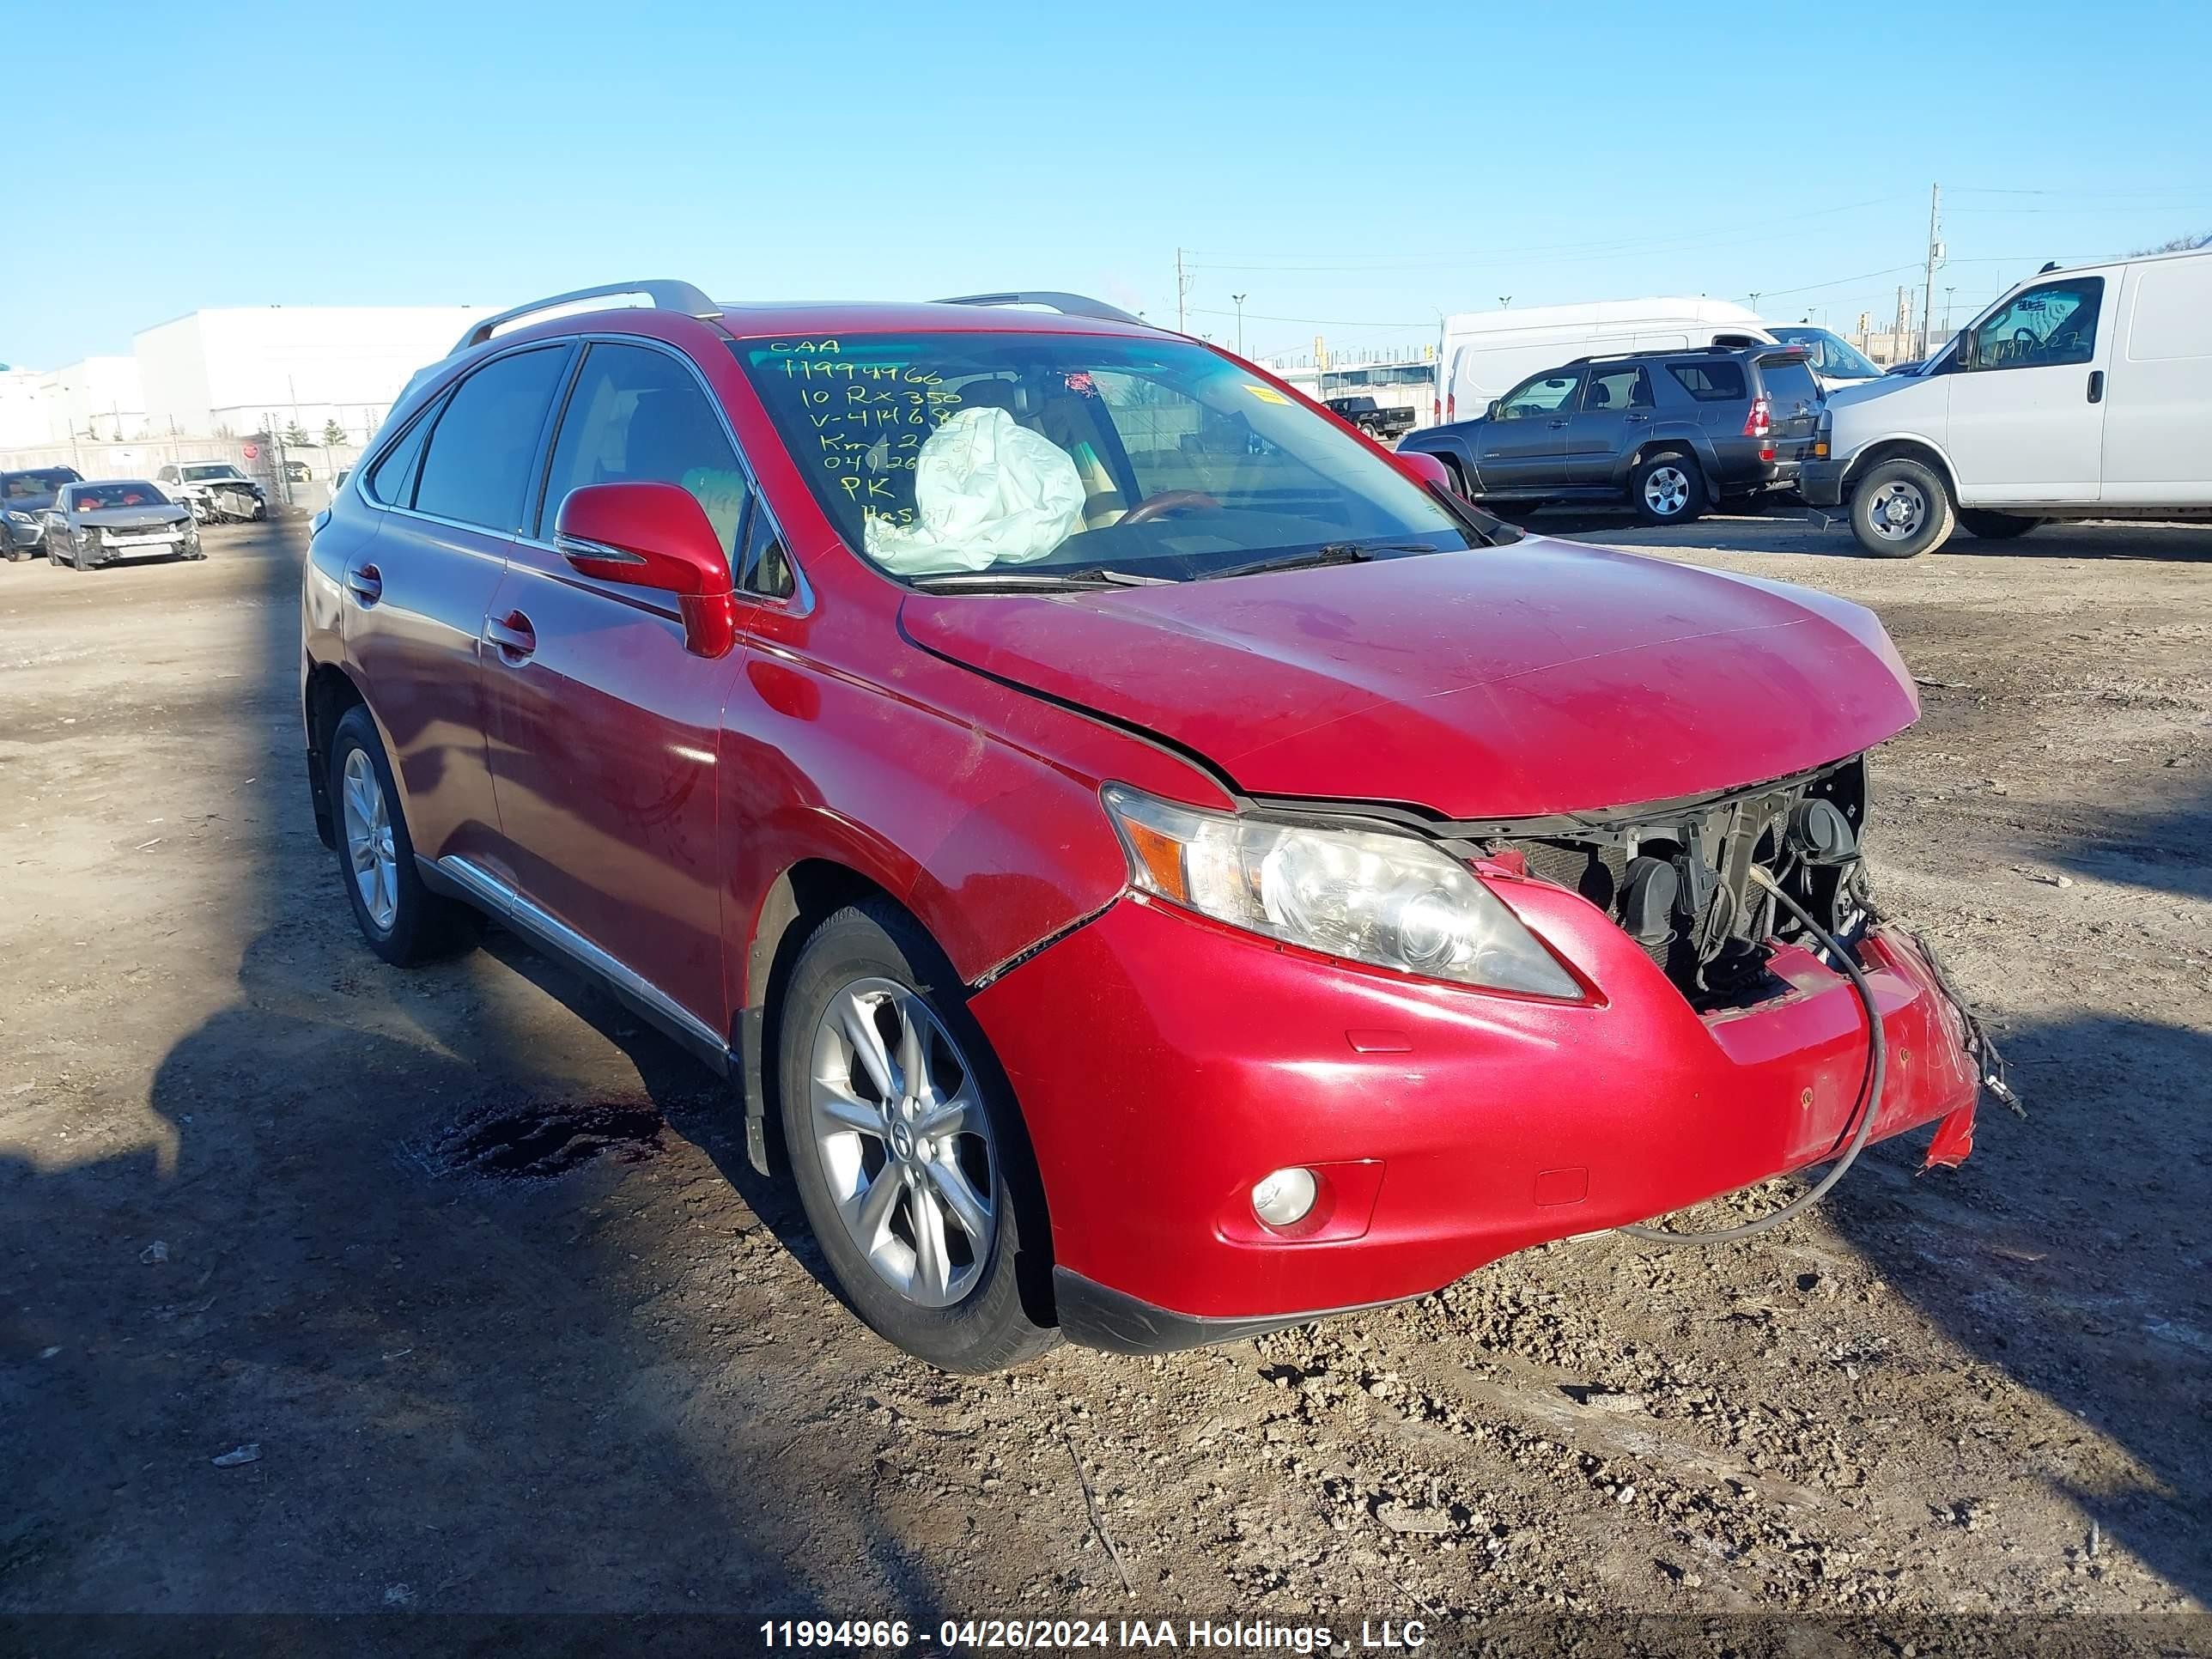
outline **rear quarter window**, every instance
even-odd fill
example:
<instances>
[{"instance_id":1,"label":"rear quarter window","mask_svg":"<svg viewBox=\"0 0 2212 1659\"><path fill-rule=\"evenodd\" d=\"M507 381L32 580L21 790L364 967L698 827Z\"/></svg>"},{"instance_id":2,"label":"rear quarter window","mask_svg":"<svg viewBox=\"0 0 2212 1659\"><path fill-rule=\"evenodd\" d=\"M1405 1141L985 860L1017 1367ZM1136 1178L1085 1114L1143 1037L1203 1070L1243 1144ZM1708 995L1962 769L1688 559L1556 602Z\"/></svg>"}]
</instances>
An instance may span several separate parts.
<instances>
[{"instance_id":1,"label":"rear quarter window","mask_svg":"<svg viewBox=\"0 0 2212 1659\"><path fill-rule=\"evenodd\" d=\"M1729 361L1717 360L1707 362L1669 363L1668 373L1692 397L1701 402L1743 401L1747 396L1747 381L1741 364Z\"/></svg>"},{"instance_id":2,"label":"rear quarter window","mask_svg":"<svg viewBox=\"0 0 2212 1659\"><path fill-rule=\"evenodd\" d=\"M1807 363L1795 360L1781 362L1762 362L1758 367L1765 395L1778 410L1788 410L1820 402L1819 387Z\"/></svg>"}]
</instances>

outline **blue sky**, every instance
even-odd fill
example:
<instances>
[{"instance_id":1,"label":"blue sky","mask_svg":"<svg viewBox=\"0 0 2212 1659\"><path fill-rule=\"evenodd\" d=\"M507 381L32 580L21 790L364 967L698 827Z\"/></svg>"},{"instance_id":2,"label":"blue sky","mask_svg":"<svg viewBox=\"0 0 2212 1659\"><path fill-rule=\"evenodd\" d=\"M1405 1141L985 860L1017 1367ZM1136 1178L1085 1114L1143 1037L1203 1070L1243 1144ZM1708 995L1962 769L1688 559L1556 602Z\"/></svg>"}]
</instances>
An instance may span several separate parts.
<instances>
[{"instance_id":1,"label":"blue sky","mask_svg":"<svg viewBox=\"0 0 2212 1659\"><path fill-rule=\"evenodd\" d=\"M83 74L101 95L52 86L7 125L0 152L18 234L0 268L0 361L43 367L129 347L132 331L202 305L506 302L617 276L684 276L723 297L909 297L1021 285L1088 290L1172 322L1175 249L1192 249L1191 328L1233 337L1231 294L1247 293L1245 344L1255 354L1328 337L1333 352L1433 337L1437 312L1675 292L1759 300L1765 315L1850 328L1862 309L1888 318L1897 283L1917 281L1931 180L1945 185L1948 289L1960 317L2048 258L2094 258L2212 227L2212 6L1942 3L1850 9L1443 5L867 5L279 8L265 14L79 2L11 71L11 90Z\"/></svg>"}]
</instances>

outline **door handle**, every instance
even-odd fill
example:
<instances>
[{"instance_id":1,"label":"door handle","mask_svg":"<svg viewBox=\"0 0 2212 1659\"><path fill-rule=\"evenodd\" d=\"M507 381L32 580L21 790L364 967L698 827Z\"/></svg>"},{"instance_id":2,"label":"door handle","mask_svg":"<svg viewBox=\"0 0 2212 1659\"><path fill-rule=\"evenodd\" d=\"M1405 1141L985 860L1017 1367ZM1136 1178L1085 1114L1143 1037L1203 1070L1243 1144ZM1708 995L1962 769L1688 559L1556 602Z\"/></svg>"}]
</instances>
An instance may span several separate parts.
<instances>
[{"instance_id":1,"label":"door handle","mask_svg":"<svg viewBox=\"0 0 2212 1659\"><path fill-rule=\"evenodd\" d=\"M488 617L483 623L483 636L485 641L497 647L507 661L519 661L534 652L536 645L535 633L526 616L515 611L502 620Z\"/></svg>"},{"instance_id":2,"label":"door handle","mask_svg":"<svg viewBox=\"0 0 2212 1659\"><path fill-rule=\"evenodd\" d=\"M1646 414L1637 413L1630 413L1624 417L1626 422L1632 423L1643 423L1647 422L1650 417Z\"/></svg>"},{"instance_id":3,"label":"door handle","mask_svg":"<svg viewBox=\"0 0 2212 1659\"><path fill-rule=\"evenodd\" d=\"M365 605L371 605L381 599L382 582L380 570L374 564L365 564L346 572L344 580L347 587Z\"/></svg>"},{"instance_id":4,"label":"door handle","mask_svg":"<svg viewBox=\"0 0 2212 1659\"><path fill-rule=\"evenodd\" d=\"M2105 383L2105 373L2100 370L2093 370L2087 378L2087 400L2092 404L2100 403L2104 395Z\"/></svg>"},{"instance_id":5,"label":"door handle","mask_svg":"<svg viewBox=\"0 0 2212 1659\"><path fill-rule=\"evenodd\" d=\"M1553 428L1563 428L1569 424L1569 417L1559 417L1549 420L1548 425Z\"/></svg>"}]
</instances>

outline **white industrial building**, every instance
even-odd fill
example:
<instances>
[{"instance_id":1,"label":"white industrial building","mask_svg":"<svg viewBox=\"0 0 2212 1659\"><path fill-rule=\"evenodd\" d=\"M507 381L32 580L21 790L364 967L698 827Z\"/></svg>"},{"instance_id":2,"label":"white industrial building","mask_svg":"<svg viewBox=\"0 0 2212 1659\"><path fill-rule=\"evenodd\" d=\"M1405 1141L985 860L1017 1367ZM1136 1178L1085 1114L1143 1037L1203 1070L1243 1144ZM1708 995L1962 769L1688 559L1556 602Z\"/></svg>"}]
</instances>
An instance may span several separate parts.
<instances>
[{"instance_id":1,"label":"white industrial building","mask_svg":"<svg viewBox=\"0 0 2212 1659\"><path fill-rule=\"evenodd\" d=\"M319 438L326 423L334 420L355 443L366 441L414 372L446 355L479 308L462 307L265 307L200 310L137 333L134 353L145 392L145 424L154 435L228 436L281 428L293 422Z\"/></svg>"}]
</instances>

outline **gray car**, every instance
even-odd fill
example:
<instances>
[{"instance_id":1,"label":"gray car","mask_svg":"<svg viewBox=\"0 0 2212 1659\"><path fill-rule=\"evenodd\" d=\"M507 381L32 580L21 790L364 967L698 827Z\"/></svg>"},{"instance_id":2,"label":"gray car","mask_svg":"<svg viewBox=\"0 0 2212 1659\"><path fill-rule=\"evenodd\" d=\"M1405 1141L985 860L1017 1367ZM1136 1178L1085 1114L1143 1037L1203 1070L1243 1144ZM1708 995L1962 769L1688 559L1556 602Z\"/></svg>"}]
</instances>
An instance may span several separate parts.
<instances>
[{"instance_id":1,"label":"gray car","mask_svg":"<svg viewBox=\"0 0 2212 1659\"><path fill-rule=\"evenodd\" d=\"M13 562L30 559L44 546L44 516L53 507L57 493L63 485L81 481L81 474L68 466L58 466L0 471L0 554Z\"/></svg>"},{"instance_id":2,"label":"gray car","mask_svg":"<svg viewBox=\"0 0 2212 1659\"><path fill-rule=\"evenodd\" d=\"M204 557L197 524L190 509L170 501L151 482L125 479L64 484L58 492L53 507L42 514L44 547L52 563L86 570L126 557L153 556L198 560Z\"/></svg>"},{"instance_id":3,"label":"gray car","mask_svg":"<svg viewBox=\"0 0 2212 1659\"><path fill-rule=\"evenodd\" d=\"M1802 345L1761 345L1747 348L1708 347L1580 359L1526 380L1490 405L1486 417L1413 432L1399 449L1434 453L1455 472L1462 494L1494 507L1520 509L1555 502L1626 502L1649 524L1687 523L1711 506L1736 509L1796 489L1802 465L1821 453L1824 399Z\"/></svg>"}]
</instances>

